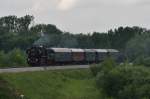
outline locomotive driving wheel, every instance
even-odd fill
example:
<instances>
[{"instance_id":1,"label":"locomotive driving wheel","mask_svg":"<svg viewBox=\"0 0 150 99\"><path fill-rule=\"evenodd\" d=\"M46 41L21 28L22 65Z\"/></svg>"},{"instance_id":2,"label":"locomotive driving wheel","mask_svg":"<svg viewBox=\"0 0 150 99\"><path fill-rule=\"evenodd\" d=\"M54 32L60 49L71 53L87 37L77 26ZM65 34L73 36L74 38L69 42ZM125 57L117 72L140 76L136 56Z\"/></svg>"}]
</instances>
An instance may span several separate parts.
<instances>
[{"instance_id":1,"label":"locomotive driving wheel","mask_svg":"<svg viewBox=\"0 0 150 99\"><path fill-rule=\"evenodd\" d=\"M35 58L32 57L27 59L28 61L27 60L28 64L30 64L32 66L38 66L40 63L40 59L39 58Z\"/></svg>"}]
</instances>

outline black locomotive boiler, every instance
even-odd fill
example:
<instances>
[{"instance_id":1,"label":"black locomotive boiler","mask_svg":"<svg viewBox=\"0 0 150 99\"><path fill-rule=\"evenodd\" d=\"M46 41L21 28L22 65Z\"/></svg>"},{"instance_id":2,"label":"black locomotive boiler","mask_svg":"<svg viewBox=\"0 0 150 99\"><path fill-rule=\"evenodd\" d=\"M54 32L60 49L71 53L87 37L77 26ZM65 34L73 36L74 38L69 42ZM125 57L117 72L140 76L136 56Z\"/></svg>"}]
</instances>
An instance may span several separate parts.
<instances>
[{"instance_id":1,"label":"black locomotive boiler","mask_svg":"<svg viewBox=\"0 0 150 99\"><path fill-rule=\"evenodd\" d=\"M119 51L114 49L83 49L67 48L48 48L41 46L34 46L28 49L27 50L27 54L28 56L27 60L28 64L32 66L42 66L51 65L55 65L60 64L58 65L71 64L85 64L98 63L103 61L106 57L110 56L117 60L119 56Z\"/></svg>"}]
</instances>

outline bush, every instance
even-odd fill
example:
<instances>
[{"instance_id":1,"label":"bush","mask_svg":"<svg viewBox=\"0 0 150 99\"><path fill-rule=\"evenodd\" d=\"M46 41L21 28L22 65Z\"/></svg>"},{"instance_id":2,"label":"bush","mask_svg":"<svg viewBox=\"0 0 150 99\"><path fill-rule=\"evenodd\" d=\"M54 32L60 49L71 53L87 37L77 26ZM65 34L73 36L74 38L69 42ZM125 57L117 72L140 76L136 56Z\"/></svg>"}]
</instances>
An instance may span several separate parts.
<instances>
[{"instance_id":1,"label":"bush","mask_svg":"<svg viewBox=\"0 0 150 99\"><path fill-rule=\"evenodd\" d=\"M144 57L143 64L145 66L146 66L150 67L150 57L146 57L145 59Z\"/></svg>"},{"instance_id":2,"label":"bush","mask_svg":"<svg viewBox=\"0 0 150 99\"><path fill-rule=\"evenodd\" d=\"M21 66L19 65L23 66L27 66L26 57L25 52L24 52L19 49L16 49L12 50L12 51L8 53L10 64L10 66Z\"/></svg>"},{"instance_id":3,"label":"bush","mask_svg":"<svg viewBox=\"0 0 150 99\"><path fill-rule=\"evenodd\" d=\"M139 57L133 62L138 65L143 65L149 67L150 67L150 57Z\"/></svg>"},{"instance_id":4,"label":"bush","mask_svg":"<svg viewBox=\"0 0 150 99\"><path fill-rule=\"evenodd\" d=\"M15 49L7 53L4 53L2 50L0 53L0 67L6 67L21 66L28 66L28 65L26 61L26 57L25 52L20 50L21 49Z\"/></svg>"},{"instance_id":5,"label":"bush","mask_svg":"<svg viewBox=\"0 0 150 99\"><path fill-rule=\"evenodd\" d=\"M111 58L109 58L111 57L107 58L104 60L105 61L100 64L95 64L90 66L90 69L93 75L96 76L99 72L103 70L107 71L107 70L111 69L116 66L116 65L115 61Z\"/></svg>"},{"instance_id":6,"label":"bush","mask_svg":"<svg viewBox=\"0 0 150 99\"><path fill-rule=\"evenodd\" d=\"M97 78L97 85L98 87L104 95L108 97L112 97L116 99L150 99L150 69L146 67L130 66L119 66L121 67L117 67L113 68L106 72L102 70L102 71L98 73Z\"/></svg>"},{"instance_id":7,"label":"bush","mask_svg":"<svg viewBox=\"0 0 150 99\"><path fill-rule=\"evenodd\" d=\"M96 76L101 69L101 65L99 64L93 64L95 65L91 65L90 67L91 73L92 71L93 76Z\"/></svg>"},{"instance_id":8,"label":"bush","mask_svg":"<svg viewBox=\"0 0 150 99\"><path fill-rule=\"evenodd\" d=\"M2 51L0 51L0 67L4 67L7 66L7 61L8 63L7 58L8 58L6 54L7 53L5 53Z\"/></svg>"}]
</instances>

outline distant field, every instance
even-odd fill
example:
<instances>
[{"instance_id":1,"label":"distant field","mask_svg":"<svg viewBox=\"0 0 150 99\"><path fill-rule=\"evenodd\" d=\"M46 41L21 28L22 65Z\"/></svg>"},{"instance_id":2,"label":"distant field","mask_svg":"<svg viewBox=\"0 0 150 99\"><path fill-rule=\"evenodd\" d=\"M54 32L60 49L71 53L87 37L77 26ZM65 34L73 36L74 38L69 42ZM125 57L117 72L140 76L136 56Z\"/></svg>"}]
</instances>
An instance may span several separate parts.
<instances>
[{"instance_id":1,"label":"distant field","mask_svg":"<svg viewBox=\"0 0 150 99\"><path fill-rule=\"evenodd\" d=\"M100 94L98 90L96 89L94 80L89 70L87 69L82 69L80 70L64 70L52 71L34 72L19 73L11 74L4 74L2 75L5 80L9 82L10 85L14 86L18 93L20 94L24 94L25 96L25 98L23 99L100 99Z\"/></svg>"}]
</instances>

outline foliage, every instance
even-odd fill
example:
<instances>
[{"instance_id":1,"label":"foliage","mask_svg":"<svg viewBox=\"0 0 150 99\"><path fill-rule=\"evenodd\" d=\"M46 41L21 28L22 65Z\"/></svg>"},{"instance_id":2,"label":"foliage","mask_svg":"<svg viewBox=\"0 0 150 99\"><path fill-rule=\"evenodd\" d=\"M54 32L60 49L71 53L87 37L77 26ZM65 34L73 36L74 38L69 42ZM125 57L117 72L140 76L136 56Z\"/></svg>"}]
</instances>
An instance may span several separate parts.
<instances>
[{"instance_id":1,"label":"foliage","mask_svg":"<svg viewBox=\"0 0 150 99\"><path fill-rule=\"evenodd\" d=\"M0 67L4 67L8 65L7 64L8 60L7 61L8 58L6 54L5 55L4 51L0 51Z\"/></svg>"},{"instance_id":2,"label":"foliage","mask_svg":"<svg viewBox=\"0 0 150 99\"><path fill-rule=\"evenodd\" d=\"M64 70L50 71L32 72L21 73L11 74L4 74L2 75L5 80L7 81L23 94L29 99L92 99L100 99L100 94L96 88L96 86L94 80L91 75L89 70L85 70L81 69L83 70Z\"/></svg>"},{"instance_id":3,"label":"foliage","mask_svg":"<svg viewBox=\"0 0 150 99\"><path fill-rule=\"evenodd\" d=\"M12 66L10 67L17 66L28 66L26 62L26 56L25 52L24 52L19 49L15 49L7 53L4 53L2 50L0 53L0 67L9 67Z\"/></svg>"},{"instance_id":4,"label":"foliage","mask_svg":"<svg viewBox=\"0 0 150 99\"><path fill-rule=\"evenodd\" d=\"M139 59L143 60L147 60L148 57L150 56L150 46L149 48L150 42L150 36L149 32L147 32L140 35L137 35L127 43L126 49L126 53L129 59L129 61L134 61L138 62L135 60L141 60ZM147 58L145 59L143 58Z\"/></svg>"},{"instance_id":5,"label":"foliage","mask_svg":"<svg viewBox=\"0 0 150 99\"><path fill-rule=\"evenodd\" d=\"M108 31L108 36L109 42L111 46L111 48L120 49L121 49L121 50L125 48L128 41L132 39L134 36L135 38L135 35L141 34L146 31L148 31L146 29L134 26L135 27L118 27L120 28L113 30L115 31L112 30Z\"/></svg>"},{"instance_id":6,"label":"foliage","mask_svg":"<svg viewBox=\"0 0 150 99\"><path fill-rule=\"evenodd\" d=\"M148 57L144 58L144 60L142 62L143 65L146 66L150 67L150 57Z\"/></svg>"},{"instance_id":7,"label":"foliage","mask_svg":"<svg viewBox=\"0 0 150 99\"><path fill-rule=\"evenodd\" d=\"M106 70L101 70L98 75L97 78L97 84L99 88L104 95L108 97L112 97L116 99L149 99L150 97L150 73L149 71L150 69L146 67L136 66L129 66L123 65L125 66L120 66L110 69L106 72L104 71Z\"/></svg>"},{"instance_id":8,"label":"foliage","mask_svg":"<svg viewBox=\"0 0 150 99\"><path fill-rule=\"evenodd\" d=\"M12 50L12 51L8 53L9 58L8 58L10 61L10 65L13 66L17 66L22 65L23 66L27 66L26 59L26 57L25 52L24 52L19 49L16 49Z\"/></svg>"},{"instance_id":9,"label":"foliage","mask_svg":"<svg viewBox=\"0 0 150 99\"><path fill-rule=\"evenodd\" d=\"M101 65L99 64L93 64L95 65L91 65L90 68L91 71L94 77L95 76L98 74L98 71L99 73L101 69Z\"/></svg>"},{"instance_id":10,"label":"foliage","mask_svg":"<svg viewBox=\"0 0 150 99\"><path fill-rule=\"evenodd\" d=\"M0 20L0 36L1 34L0 41L0 46L1 46L0 50L10 51L11 50L15 48L25 49L30 46L31 46L31 45L38 37L38 35L34 33L31 33L30 28L29 28L31 24L34 19L34 17L29 15L26 15L26 16L18 18L17 16L9 16L1 17Z\"/></svg>"},{"instance_id":11,"label":"foliage","mask_svg":"<svg viewBox=\"0 0 150 99\"><path fill-rule=\"evenodd\" d=\"M106 71L106 72L111 69L115 67L116 65L116 63L113 58L109 57L107 58L100 64L95 64L90 66L90 69L93 75L95 76L101 71Z\"/></svg>"},{"instance_id":12,"label":"foliage","mask_svg":"<svg viewBox=\"0 0 150 99\"><path fill-rule=\"evenodd\" d=\"M150 67L150 57L137 57L134 61L135 64L139 65L143 65L149 67Z\"/></svg>"},{"instance_id":13,"label":"foliage","mask_svg":"<svg viewBox=\"0 0 150 99\"><path fill-rule=\"evenodd\" d=\"M58 34L56 35L62 34L62 31L58 29L55 25L49 24L38 24L34 26L32 26L30 30L34 33L38 33L42 32L48 34L48 35L55 34L55 35Z\"/></svg>"},{"instance_id":14,"label":"foliage","mask_svg":"<svg viewBox=\"0 0 150 99\"><path fill-rule=\"evenodd\" d=\"M112 30L107 31L109 32L105 32L99 33L101 32L95 32L86 34L82 33L78 34L73 34L69 32L64 32L57 28L55 25L51 24L39 24L33 25L34 19L34 17L29 15L26 15L22 17L18 17L14 15L10 16L5 16L0 18L0 36L1 34L0 41L0 46L1 46L0 50L10 51L11 50L15 48L19 48L23 50L27 50L26 49L34 44L37 45L42 45L40 44L50 47L64 47L83 48L113 48L123 50L125 47L128 41L132 39L132 38L136 36L134 35L141 34L149 30L143 28L137 27L120 27L116 29Z\"/></svg>"}]
</instances>

